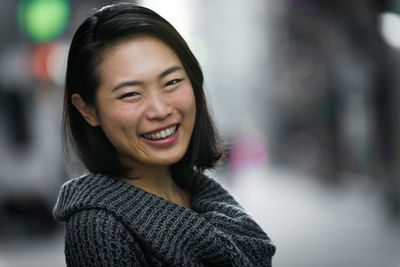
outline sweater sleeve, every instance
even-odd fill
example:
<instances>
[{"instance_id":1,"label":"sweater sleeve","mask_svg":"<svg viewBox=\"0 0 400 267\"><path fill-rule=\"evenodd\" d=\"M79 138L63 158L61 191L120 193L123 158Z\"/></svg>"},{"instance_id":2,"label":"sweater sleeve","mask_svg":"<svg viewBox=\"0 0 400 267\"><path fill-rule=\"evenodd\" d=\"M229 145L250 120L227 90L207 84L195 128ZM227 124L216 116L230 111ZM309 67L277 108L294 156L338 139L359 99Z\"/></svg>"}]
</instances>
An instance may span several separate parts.
<instances>
[{"instance_id":1,"label":"sweater sleeve","mask_svg":"<svg viewBox=\"0 0 400 267\"><path fill-rule=\"evenodd\" d=\"M246 213L244 209L225 188L212 180L208 180L204 185L207 189L201 189L206 192L197 203L197 208L203 211L202 216L214 226L221 237L225 242L226 247L233 266L271 266L272 257L277 249L268 236L256 222Z\"/></svg>"},{"instance_id":2,"label":"sweater sleeve","mask_svg":"<svg viewBox=\"0 0 400 267\"><path fill-rule=\"evenodd\" d=\"M109 212L102 210L85 210L75 214L67 220L66 225L65 248L65 254L67 266L148 266L143 252L139 244L120 222Z\"/></svg>"}]
</instances>

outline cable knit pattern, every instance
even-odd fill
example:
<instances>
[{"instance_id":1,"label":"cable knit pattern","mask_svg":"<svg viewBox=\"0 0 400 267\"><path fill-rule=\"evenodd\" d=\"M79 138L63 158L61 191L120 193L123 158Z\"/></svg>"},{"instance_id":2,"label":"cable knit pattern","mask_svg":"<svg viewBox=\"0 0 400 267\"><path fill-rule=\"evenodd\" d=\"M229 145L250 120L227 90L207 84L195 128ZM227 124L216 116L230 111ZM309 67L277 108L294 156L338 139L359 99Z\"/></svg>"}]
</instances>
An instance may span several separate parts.
<instances>
[{"instance_id":1,"label":"cable knit pattern","mask_svg":"<svg viewBox=\"0 0 400 267\"><path fill-rule=\"evenodd\" d=\"M90 174L72 180L63 185L54 210L54 218L59 221L66 221L65 252L67 266L260 266L271 266L271 258L275 252L275 247L269 238L225 189L213 179L203 176L198 181L192 194L191 209L182 207L113 177L101 174Z\"/></svg>"}]
</instances>

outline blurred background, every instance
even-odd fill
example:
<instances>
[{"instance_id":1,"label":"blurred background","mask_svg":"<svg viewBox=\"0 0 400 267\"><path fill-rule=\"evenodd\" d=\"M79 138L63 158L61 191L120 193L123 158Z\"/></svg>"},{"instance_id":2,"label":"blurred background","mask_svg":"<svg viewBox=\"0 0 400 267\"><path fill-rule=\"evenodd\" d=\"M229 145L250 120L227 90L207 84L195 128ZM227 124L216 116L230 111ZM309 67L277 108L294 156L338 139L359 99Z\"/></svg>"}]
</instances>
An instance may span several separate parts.
<instances>
[{"instance_id":1,"label":"blurred background","mask_svg":"<svg viewBox=\"0 0 400 267\"><path fill-rule=\"evenodd\" d=\"M227 155L219 168L210 174L225 185L269 235L278 248L272 264L277 267L359 267L400 267L400 118L399 114L400 16L400 0L354 0L350 1L308 0L169 0L131 1L152 8L172 23L188 42L201 64L205 75L205 88L216 123L226 143ZM0 15L0 266L65 266L63 250L63 226L52 221L51 211L62 183L82 172L82 167L72 161L66 161L62 153L61 120L64 74L69 42L78 25L96 8L119 1L89 0L3 0Z\"/></svg>"}]
</instances>

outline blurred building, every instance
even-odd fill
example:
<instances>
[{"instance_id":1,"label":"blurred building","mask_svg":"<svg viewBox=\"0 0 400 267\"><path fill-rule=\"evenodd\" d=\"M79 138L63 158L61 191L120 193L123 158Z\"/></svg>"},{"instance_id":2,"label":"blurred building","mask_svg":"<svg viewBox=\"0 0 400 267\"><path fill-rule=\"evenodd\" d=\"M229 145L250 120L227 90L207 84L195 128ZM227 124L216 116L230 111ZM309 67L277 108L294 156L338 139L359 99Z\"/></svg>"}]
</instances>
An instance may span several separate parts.
<instances>
[{"instance_id":1,"label":"blurred building","mask_svg":"<svg viewBox=\"0 0 400 267\"><path fill-rule=\"evenodd\" d=\"M275 93L275 113L280 114L274 117L273 151L274 159L280 164L294 166L316 175L329 182L336 182L357 173L374 179L378 186L383 187L388 200L388 207L394 215L399 213L400 182L398 178L399 144L396 137L399 130L399 118L397 108L399 81L397 71L399 62L398 49L393 47L384 39L385 16L400 11L396 1L335 1L292 0L286 1L286 12L281 21L279 36L281 43L277 48L280 58L277 63L276 68L279 78L279 89Z\"/></svg>"}]
</instances>

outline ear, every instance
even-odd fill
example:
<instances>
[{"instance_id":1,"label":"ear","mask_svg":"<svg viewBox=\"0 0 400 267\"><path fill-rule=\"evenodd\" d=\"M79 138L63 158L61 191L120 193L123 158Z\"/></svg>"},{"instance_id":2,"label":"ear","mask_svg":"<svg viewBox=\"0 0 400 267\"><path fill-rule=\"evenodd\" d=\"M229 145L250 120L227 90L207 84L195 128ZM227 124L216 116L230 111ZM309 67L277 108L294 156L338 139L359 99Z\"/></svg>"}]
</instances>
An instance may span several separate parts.
<instances>
[{"instance_id":1,"label":"ear","mask_svg":"<svg viewBox=\"0 0 400 267\"><path fill-rule=\"evenodd\" d=\"M75 107L81 114L84 119L93 127L95 127L99 125L99 123L96 112L95 108L93 106L86 103L79 94L76 93L71 96L71 101L72 103Z\"/></svg>"}]
</instances>

